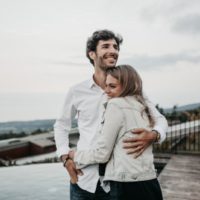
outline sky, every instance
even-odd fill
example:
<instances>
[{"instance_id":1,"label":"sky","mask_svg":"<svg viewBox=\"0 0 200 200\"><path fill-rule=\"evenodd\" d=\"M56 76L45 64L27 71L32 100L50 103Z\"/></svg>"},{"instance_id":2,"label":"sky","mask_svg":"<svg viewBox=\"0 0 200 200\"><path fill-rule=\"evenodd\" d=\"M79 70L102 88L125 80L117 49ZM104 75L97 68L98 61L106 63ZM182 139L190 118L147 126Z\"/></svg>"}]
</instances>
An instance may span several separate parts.
<instances>
[{"instance_id":1,"label":"sky","mask_svg":"<svg viewBox=\"0 0 200 200\"><path fill-rule=\"evenodd\" d=\"M166 1L154 0L143 1L139 0L87 0L81 1L73 0L0 0L0 121L24 120L56 118L62 107L66 93L70 87L92 76L93 68L84 54L87 39L95 30L108 29L120 34L124 40L120 50L119 64L129 64L136 68L143 80L145 93L152 102L166 108L200 102L200 92L196 89L200 82L200 71L200 0L170 0Z\"/></svg>"}]
</instances>

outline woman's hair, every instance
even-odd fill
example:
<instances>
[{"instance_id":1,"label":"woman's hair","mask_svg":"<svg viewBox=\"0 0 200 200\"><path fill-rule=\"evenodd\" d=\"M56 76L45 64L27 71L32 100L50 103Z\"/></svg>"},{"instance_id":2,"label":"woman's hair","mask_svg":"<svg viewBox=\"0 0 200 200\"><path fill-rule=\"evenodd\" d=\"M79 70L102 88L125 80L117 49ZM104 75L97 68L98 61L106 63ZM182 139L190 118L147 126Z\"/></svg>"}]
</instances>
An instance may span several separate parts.
<instances>
[{"instance_id":1,"label":"woman's hair","mask_svg":"<svg viewBox=\"0 0 200 200\"><path fill-rule=\"evenodd\" d=\"M134 68L129 65L118 65L118 66L106 69L106 75L110 75L115 78L119 81L122 88L122 90L119 96L120 97L131 96L135 96L135 97L144 107L143 113L144 111L147 115L151 126L153 127L155 123L149 108L143 95L142 80L140 76Z\"/></svg>"}]
</instances>

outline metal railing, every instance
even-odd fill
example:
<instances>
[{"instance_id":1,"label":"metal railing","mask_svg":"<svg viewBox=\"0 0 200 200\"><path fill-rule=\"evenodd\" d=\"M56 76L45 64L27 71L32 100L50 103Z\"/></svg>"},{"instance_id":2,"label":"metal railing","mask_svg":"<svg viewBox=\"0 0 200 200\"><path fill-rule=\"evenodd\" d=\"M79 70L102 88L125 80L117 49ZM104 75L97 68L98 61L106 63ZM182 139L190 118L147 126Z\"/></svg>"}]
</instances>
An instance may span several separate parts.
<instances>
[{"instance_id":1,"label":"metal railing","mask_svg":"<svg viewBox=\"0 0 200 200\"><path fill-rule=\"evenodd\" d=\"M176 124L172 121L168 124L171 124L168 129L166 136L166 140L160 145L161 144L154 144L154 152L157 153L172 153L176 154L181 153L200 153L200 119L198 116L198 118L191 120L193 121L189 121L182 123Z\"/></svg>"}]
</instances>

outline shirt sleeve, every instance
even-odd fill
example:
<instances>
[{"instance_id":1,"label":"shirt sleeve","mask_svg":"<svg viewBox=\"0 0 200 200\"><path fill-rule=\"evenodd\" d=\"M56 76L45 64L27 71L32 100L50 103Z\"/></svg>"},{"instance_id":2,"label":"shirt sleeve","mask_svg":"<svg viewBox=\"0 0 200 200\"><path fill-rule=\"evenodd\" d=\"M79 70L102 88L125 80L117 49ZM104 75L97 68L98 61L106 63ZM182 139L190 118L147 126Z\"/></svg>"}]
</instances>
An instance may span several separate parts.
<instances>
[{"instance_id":1,"label":"shirt sleeve","mask_svg":"<svg viewBox=\"0 0 200 200\"><path fill-rule=\"evenodd\" d=\"M153 128L153 130L155 130L159 132L160 134L160 139L159 143L161 143L165 140L166 136L166 133L168 128L168 124L166 118L158 111L153 103L147 99L147 104L149 107L151 111L152 115L155 120L155 124Z\"/></svg>"},{"instance_id":2,"label":"shirt sleeve","mask_svg":"<svg viewBox=\"0 0 200 200\"><path fill-rule=\"evenodd\" d=\"M75 117L76 113L77 112L73 103L74 96L73 93L72 88L68 93L65 99L64 105L62 109L62 111L60 115L57 119L54 125L54 137L56 145L57 153L58 156L60 157L60 156L68 153L70 148L69 147L69 132L71 128L72 119Z\"/></svg>"},{"instance_id":3,"label":"shirt sleeve","mask_svg":"<svg viewBox=\"0 0 200 200\"><path fill-rule=\"evenodd\" d=\"M98 163L104 163L108 161L112 152L119 132L122 127L123 121L123 114L121 110L118 106L114 104L108 103L105 113L104 119L104 123L101 132L97 138L97 141L94 148L87 150L80 150L76 151L74 156L74 160L78 168L81 168L81 166L86 165Z\"/></svg>"}]
</instances>

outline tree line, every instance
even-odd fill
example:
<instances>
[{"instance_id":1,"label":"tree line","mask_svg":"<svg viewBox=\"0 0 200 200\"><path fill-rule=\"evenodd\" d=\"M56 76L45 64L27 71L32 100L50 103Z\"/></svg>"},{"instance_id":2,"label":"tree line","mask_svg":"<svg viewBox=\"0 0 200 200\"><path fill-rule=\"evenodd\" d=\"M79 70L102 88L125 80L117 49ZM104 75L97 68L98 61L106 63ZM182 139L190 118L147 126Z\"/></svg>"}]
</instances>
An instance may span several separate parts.
<instances>
[{"instance_id":1,"label":"tree line","mask_svg":"<svg viewBox=\"0 0 200 200\"><path fill-rule=\"evenodd\" d=\"M156 107L159 111L159 112L165 116L168 121L169 125L174 124L183 123L189 121L193 121L199 119L200 119L200 107L199 107L195 109L188 110L182 111L178 111L178 106L176 105L174 105L171 112L165 112L165 110L157 104Z\"/></svg>"},{"instance_id":2,"label":"tree line","mask_svg":"<svg viewBox=\"0 0 200 200\"><path fill-rule=\"evenodd\" d=\"M41 129L37 129L31 132L32 133L27 133L23 131L19 133L15 133L12 131L10 131L7 133L0 134L0 140L3 140L13 138L19 138L31 135L35 135L45 133L50 131L51 130L46 131L48 130Z\"/></svg>"}]
</instances>

